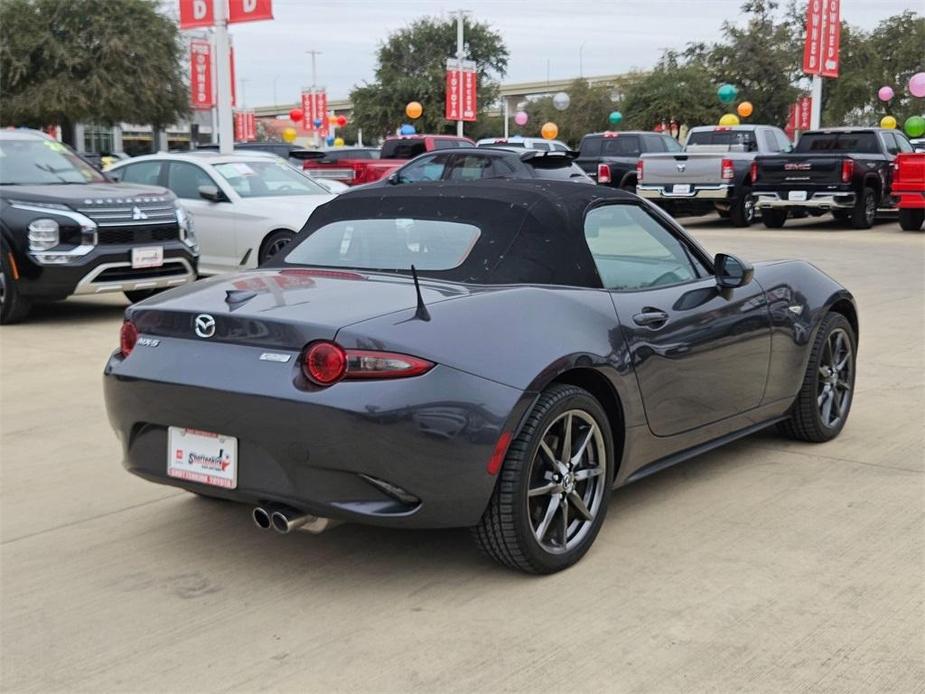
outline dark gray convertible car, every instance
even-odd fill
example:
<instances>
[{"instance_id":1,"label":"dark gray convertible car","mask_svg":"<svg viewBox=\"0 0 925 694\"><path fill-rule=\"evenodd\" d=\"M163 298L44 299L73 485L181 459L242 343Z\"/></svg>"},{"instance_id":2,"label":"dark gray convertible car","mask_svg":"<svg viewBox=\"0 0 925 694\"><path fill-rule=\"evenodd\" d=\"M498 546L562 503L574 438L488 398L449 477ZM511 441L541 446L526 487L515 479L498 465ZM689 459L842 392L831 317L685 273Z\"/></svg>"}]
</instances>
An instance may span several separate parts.
<instances>
[{"instance_id":1,"label":"dark gray convertible car","mask_svg":"<svg viewBox=\"0 0 925 694\"><path fill-rule=\"evenodd\" d=\"M838 435L852 403L858 325L852 294L818 269L800 260L750 263L729 255L710 256L667 215L633 195L607 188L556 182L495 181L487 183L410 185L348 192L316 210L295 242L267 267L246 274L213 278L154 297L127 309L119 348L106 365L104 383L109 419L122 441L126 469L149 480L251 505L260 528L321 530L332 519L400 527L470 527L484 552L510 567L541 574L560 570L576 562L590 547L605 517L611 489L771 425L798 439L820 443Z\"/></svg>"}]
</instances>

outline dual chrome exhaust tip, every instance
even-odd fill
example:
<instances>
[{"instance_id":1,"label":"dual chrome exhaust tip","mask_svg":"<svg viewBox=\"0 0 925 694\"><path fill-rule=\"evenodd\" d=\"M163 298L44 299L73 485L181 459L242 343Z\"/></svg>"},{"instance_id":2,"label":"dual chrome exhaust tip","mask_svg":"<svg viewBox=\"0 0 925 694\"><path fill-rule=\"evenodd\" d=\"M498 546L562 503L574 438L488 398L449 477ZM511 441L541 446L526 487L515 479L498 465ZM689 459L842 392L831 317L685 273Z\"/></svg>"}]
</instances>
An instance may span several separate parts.
<instances>
[{"instance_id":1,"label":"dual chrome exhaust tip","mask_svg":"<svg viewBox=\"0 0 925 694\"><path fill-rule=\"evenodd\" d=\"M305 530L314 534L318 534L338 524L336 520L311 515L284 505L267 505L255 507L252 511L252 519L257 527L265 530L271 528L281 534L287 534L298 529Z\"/></svg>"}]
</instances>

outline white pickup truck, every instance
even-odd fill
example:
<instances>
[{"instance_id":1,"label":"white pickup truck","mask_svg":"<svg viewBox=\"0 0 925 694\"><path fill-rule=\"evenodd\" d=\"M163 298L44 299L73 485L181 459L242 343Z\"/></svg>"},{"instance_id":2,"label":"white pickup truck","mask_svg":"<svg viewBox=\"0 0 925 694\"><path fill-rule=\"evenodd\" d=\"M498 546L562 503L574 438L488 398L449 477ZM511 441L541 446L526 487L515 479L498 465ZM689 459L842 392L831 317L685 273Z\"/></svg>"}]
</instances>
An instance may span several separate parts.
<instances>
[{"instance_id":1,"label":"white pickup truck","mask_svg":"<svg viewBox=\"0 0 925 694\"><path fill-rule=\"evenodd\" d=\"M702 126L691 129L682 153L643 154L638 165L637 194L653 201L674 215L693 214L705 214L715 209L721 217L729 218L736 227L745 227L757 220L757 212L751 190L750 169L751 161L759 154L774 154L791 151L792 145L784 132L776 127L764 125L742 125L738 126Z\"/></svg>"}]
</instances>

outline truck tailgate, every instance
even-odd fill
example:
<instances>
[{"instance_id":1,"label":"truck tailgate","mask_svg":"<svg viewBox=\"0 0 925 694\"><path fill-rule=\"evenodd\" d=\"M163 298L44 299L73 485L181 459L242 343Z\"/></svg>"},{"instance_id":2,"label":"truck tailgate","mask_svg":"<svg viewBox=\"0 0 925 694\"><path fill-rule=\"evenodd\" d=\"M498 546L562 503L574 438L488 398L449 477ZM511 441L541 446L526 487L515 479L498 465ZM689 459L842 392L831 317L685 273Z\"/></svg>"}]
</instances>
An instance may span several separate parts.
<instances>
[{"instance_id":1,"label":"truck tailgate","mask_svg":"<svg viewBox=\"0 0 925 694\"><path fill-rule=\"evenodd\" d=\"M809 184L824 185L841 184L841 178L842 156L808 155L792 155L758 157L759 176L758 181L759 185L790 184Z\"/></svg>"},{"instance_id":2,"label":"truck tailgate","mask_svg":"<svg viewBox=\"0 0 925 694\"><path fill-rule=\"evenodd\" d=\"M703 184L716 184L723 183L721 166L723 158L729 158L720 154L708 153L679 153L675 154L646 154L642 155L643 165L643 182L647 185L656 185L680 183Z\"/></svg>"}]
</instances>

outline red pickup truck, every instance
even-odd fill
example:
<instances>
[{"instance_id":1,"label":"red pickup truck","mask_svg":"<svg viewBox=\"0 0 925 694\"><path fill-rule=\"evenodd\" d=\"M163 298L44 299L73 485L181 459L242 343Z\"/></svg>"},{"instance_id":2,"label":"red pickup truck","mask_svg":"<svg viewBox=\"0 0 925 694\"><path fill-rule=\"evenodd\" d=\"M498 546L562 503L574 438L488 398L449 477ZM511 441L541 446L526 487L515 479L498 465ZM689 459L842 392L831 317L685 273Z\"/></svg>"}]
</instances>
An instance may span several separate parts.
<instances>
[{"instance_id":1,"label":"red pickup truck","mask_svg":"<svg viewBox=\"0 0 925 694\"><path fill-rule=\"evenodd\" d=\"M421 154L438 149L448 149L474 146L475 142L467 138L448 135L409 135L387 137L380 151L369 148L342 148L320 152L303 160L303 168L309 175L337 180L350 185L358 185L373 182L385 177L411 159Z\"/></svg>"},{"instance_id":2,"label":"red pickup truck","mask_svg":"<svg viewBox=\"0 0 925 694\"><path fill-rule=\"evenodd\" d=\"M899 220L901 228L908 231L916 231L921 229L925 220L925 153L917 152L899 153L894 162L894 171L892 187L892 193L899 199Z\"/></svg>"}]
</instances>

